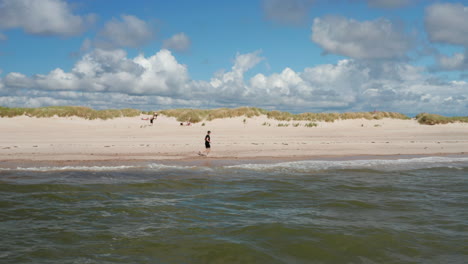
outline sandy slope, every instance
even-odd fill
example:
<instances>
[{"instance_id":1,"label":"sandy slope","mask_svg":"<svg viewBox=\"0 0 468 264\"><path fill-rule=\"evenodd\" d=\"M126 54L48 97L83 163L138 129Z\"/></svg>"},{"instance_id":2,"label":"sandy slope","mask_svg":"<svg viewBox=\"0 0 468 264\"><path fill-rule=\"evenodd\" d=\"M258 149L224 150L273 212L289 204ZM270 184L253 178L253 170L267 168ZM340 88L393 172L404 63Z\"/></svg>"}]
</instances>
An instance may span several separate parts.
<instances>
[{"instance_id":1,"label":"sandy slope","mask_svg":"<svg viewBox=\"0 0 468 264\"><path fill-rule=\"evenodd\" d=\"M204 137L207 130L212 130L212 157L227 158L281 157L285 158L296 157L372 155L423 154L461 154L468 151L468 124L454 124L430 126L420 125L415 120L348 120L332 123L318 122L318 127L304 127L305 122L285 122L270 120L265 117L258 117L249 119L237 118L215 120L202 127L200 123L187 127L181 127L175 119L160 116L152 127L140 117L109 120L86 120L78 118L33 118L23 116L12 118L0 118L0 161L27 160L61 161L70 160L130 160L134 159L149 160L199 158L196 153L204 148ZM289 127L278 127L277 123L290 123ZM301 123L297 128L292 123ZM266 122L272 126L262 125Z\"/></svg>"}]
</instances>

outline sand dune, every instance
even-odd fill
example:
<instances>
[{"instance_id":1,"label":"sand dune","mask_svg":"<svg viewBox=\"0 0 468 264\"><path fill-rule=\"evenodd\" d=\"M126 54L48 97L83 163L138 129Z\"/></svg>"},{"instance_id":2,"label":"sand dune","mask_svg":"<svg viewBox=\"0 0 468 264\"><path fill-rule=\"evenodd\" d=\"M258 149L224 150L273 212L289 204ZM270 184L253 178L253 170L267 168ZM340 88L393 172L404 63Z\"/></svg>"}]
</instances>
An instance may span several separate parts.
<instances>
[{"instance_id":1,"label":"sand dune","mask_svg":"<svg viewBox=\"0 0 468 264\"><path fill-rule=\"evenodd\" d=\"M293 121L289 122L272 120L265 117L219 119L207 122L181 127L174 118L160 116L151 127L149 121L140 119L145 116L129 118L119 118L111 120L86 120L79 118L34 118L22 116L11 118L0 118L0 161L5 162L19 160L41 161L144 160L183 159L204 159L196 154L204 148L204 137L207 130L212 130L212 151L209 158L304 158L326 156L389 155L422 155L465 154L468 150L468 124L464 123L430 126L418 124L415 120L397 120L393 119L371 120L345 120L332 123L317 122L317 127L304 127L308 122ZM279 128L278 124L288 125Z\"/></svg>"}]
</instances>

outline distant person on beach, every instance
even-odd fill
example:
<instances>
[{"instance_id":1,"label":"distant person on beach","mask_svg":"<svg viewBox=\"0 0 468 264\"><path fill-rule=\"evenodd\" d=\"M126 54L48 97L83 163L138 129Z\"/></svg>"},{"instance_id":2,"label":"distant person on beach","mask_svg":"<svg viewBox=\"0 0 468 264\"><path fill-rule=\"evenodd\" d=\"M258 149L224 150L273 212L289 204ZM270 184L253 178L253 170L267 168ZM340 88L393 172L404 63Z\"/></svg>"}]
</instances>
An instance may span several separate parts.
<instances>
[{"instance_id":1,"label":"distant person on beach","mask_svg":"<svg viewBox=\"0 0 468 264\"><path fill-rule=\"evenodd\" d=\"M211 139L210 137L211 131L207 131L207 135L205 137L205 151L201 152L200 150L198 154L202 156L208 156L208 155L210 152L211 148L210 143L211 145Z\"/></svg>"},{"instance_id":2,"label":"distant person on beach","mask_svg":"<svg viewBox=\"0 0 468 264\"><path fill-rule=\"evenodd\" d=\"M152 124L153 126L153 122L156 118L157 120L158 113L156 112L155 111L153 115L150 119L151 126Z\"/></svg>"}]
</instances>

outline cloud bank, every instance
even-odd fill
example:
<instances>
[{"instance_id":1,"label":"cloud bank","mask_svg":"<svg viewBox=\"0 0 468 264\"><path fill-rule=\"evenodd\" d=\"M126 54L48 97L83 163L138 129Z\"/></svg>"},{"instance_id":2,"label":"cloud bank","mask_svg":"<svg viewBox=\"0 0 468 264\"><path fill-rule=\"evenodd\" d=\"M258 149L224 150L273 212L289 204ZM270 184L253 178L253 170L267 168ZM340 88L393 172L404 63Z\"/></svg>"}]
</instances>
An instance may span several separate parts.
<instances>
[{"instance_id":1,"label":"cloud bank","mask_svg":"<svg viewBox=\"0 0 468 264\"><path fill-rule=\"evenodd\" d=\"M259 73L247 80L244 74L264 60L260 51L237 55L230 70L216 74L208 81L191 79L187 67L179 63L169 50L163 49L151 56L140 55L129 59L124 50L103 50L97 49L85 55L78 61L69 73L57 68L45 75L26 76L20 73L8 73L0 82L0 106L85 105L98 108L132 107L140 109L158 109L172 107L232 107L249 105L267 108L297 111L370 111L374 109L385 111L398 111L411 114L427 111L448 114L464 112L468 111L468 98L463 95L468 87L467 82L445 82L431 80L424 75L424 69L400 62L380 62L349 60L342 60L335 64L328 64L305 68L299 72L286 68L280 72L267 75Z\"/></svg>"}]
</instances>

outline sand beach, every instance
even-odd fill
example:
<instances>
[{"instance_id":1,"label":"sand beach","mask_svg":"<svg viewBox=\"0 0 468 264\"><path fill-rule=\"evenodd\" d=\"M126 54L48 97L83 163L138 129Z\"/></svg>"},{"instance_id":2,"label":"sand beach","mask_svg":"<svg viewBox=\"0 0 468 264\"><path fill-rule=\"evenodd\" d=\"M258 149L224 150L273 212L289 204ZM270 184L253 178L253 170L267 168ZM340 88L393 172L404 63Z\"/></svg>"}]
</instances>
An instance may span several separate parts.
<instances>
[{"instance_id":1,"label":"sand beach","mask_svg":"<svg viewBox=\"0 0 468 264\"><path fill-rule=\"evenodd\" d=\"M4 164L11 162L34 161L70 162L91 161L142 161L207 159L196 154L204 148L204 137L207 130L212 130L212 151L208 159L307 159L321 157L334 157L396 155L463 155L468 153L468 123L456 123L432 126L419 124L416 120L383 119L379 120L354 119L331 122L315 122L317 127L308 127L306 121L280 121L261 116L249 118L243 117L216 119L212 121L204 121L183 127L174 117L159 116L152 127L144 114L136 117L127 117L104 120L88 120L76 117L60 117L40 118L24 116L0 118L0 161Z\"/></svg>"}]
</instances>

